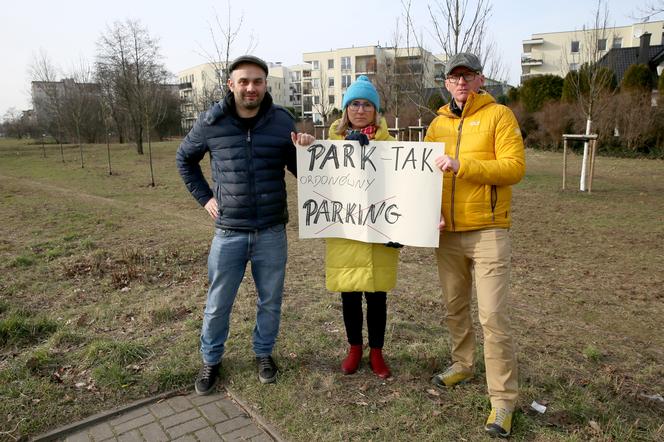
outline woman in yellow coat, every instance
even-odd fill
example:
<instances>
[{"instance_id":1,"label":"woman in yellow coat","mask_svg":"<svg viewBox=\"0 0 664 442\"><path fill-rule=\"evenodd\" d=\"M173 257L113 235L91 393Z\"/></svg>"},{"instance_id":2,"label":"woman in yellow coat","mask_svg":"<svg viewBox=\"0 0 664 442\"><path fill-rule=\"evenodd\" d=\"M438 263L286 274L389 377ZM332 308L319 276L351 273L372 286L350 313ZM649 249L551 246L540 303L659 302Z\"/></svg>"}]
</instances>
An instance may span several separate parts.
<instances>
[{"instance_id":1,"label":"woman in yellow coat","mask_svg":"<svg viewBox=\"0 0 664 442\"><path fill-rule=\"evenodd\" d=\"M341 364L342 371L346 374L356 373L361 361L363 345L362 331L363 325L362 294L367 302L367 326L370 355L369 361L372 371L381 378L389 378L390 370L382 355L387 315L387 292L395 286L398 260L398 249L401 245L394 243L383 244L369 243L346 239L330 238L326 240L326 285L328 290L341 292L343 316L349 347L348 354ZM366 76L361 76L347 89L342 102L343 113L341 118L333 123L330 128L330 139L337 140L345 139L359 141L361 145L369 144L370 140L382 141L395 140L389 134L386 122L379 114L380 98L375 88Z\"/></svg>"}]
</instances>

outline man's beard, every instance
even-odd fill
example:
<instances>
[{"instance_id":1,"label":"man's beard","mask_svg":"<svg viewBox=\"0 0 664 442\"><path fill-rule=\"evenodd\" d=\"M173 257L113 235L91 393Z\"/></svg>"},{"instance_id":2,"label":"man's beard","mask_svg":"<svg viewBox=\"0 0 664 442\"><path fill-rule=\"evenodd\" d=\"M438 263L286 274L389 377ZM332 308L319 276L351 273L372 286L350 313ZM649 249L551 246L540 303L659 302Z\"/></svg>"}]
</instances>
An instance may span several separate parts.
<instances>
[{"instance_id":1,"label":"man's beard","mask_svg":"<svg viewBox=\"0 0 664 442\"><path fill-rule=\"evenodd\" d=\"M262 97L258 96L257 95L255 100L247 100L243 97L240 97L242 106L247 109L254 109L259 108L262 101Z\"/></svg>"}]
</instances>

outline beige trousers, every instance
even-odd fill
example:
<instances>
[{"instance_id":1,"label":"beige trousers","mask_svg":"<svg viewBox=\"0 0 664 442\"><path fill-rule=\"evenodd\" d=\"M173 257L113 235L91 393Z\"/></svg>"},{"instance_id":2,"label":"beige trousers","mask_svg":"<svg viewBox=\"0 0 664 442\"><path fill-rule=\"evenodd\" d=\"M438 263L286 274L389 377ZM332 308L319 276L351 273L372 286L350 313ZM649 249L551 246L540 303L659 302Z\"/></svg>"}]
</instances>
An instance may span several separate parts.
<instances>
[{"instance_id":1,"label":"beige trousers","mask_svg":"<svg viewBox=\"0 0 664 442\"><path fill-rule=\"evenodd\" d=\"M443 232L440 236L439 247L436 251L439 275L447 311L446 319L451 337L452 349L452 362L465 370L473 370L474 364L475 337L471 316L472 283L474 274L480 323L484 333L484 355L487 384L492 407L514 409L518 394L518 377L515 344L512 337L508 309L511 244L508 230L498 228L464 232Z\"/></svg>"}]
</instances>

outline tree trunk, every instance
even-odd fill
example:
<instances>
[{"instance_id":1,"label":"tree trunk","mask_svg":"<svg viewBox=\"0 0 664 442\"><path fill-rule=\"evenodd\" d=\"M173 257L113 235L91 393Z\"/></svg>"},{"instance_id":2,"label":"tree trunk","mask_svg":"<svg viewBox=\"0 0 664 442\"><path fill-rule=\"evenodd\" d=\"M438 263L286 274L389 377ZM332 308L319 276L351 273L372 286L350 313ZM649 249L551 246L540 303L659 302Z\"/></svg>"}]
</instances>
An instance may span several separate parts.
<instances>
[{"instance_id":1,"label":"tree trunk","mask_svg":"<svg viewBox=\"0 0 664 442\"><path fill-rule=\"evenodd\" d=\"M110 145L109 134L107 130L106 133L106 137L107 151L108 163L108 167L109 175L112 175L111 160Z\"/></svg>"},{"instance_id":2,"label":"tree trunk","mask_svg":"<svg viewBox=\"0 0 664 442\"><path fill-rule=\"evenodd\" d=\"M139 155L143 155L144 154L143 147L143 143L142 139L143 133L143 128L140 124L136 129L136 150Z\"/></svg>"},{"instance_id":3,"label":"tree trunk","mask_svg":"<svg viewBox=\"0 0 664 442\"><path fill-rule=\"evenodd\" d=\"M77 137L79 148L80 154L81 168L84 168L84 160L82 144L81 143L80 132L77 128Z\"/></svg>"},{"instance_id":4,"label":"tree trunk","mask_svg":"<svg viewBox=\"0 0 664 442\"><path fill-rule=\"evenodd\" d=\"M149 163L150 167L151 183L151 187L155 187L154 173L153 168L152 154L151 145L150 133L148 129L147 137L148 139Z\"/></svg>"},{"instance_id":5,"label":"tree trunk","mask_svg":"<svg viewBox=\"0 0 664 442\"><path fill-rule=\"evenodd\" d=\"M589 146L589 142L585 140L584 145L582 164L580 180L580 188L579 190L583 192L586 191L586 181L587 169ZM589 117L587 120L585 135L589 135L591 130L592 121Z\"/></svg>"}]
</instances>

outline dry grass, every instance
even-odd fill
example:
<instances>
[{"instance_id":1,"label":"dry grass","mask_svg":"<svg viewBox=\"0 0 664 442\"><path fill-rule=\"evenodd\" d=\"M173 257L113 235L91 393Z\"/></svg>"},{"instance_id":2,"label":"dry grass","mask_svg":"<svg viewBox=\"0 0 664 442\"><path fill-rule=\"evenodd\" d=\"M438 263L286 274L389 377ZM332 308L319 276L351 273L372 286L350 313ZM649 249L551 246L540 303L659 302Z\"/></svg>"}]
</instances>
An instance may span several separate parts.
<instances>
[{"instance_id":1,"label":"dry grass","mask_svg":"<svg viewBox=\"0 0 664 442\"><path fill-rule=\"evenodd\" d=\"M107 408L171 388L190 388L198 366L197 341L206 289L206 256L212 231L211 222L185 190L174 169L175 142L155 145L156 188L149 187L148 164L127 146L113 146L113 176L107 175L105 146L86 146L86 169L79 169L76 147L67 147L64 165L55 146L41 159L41 148L0 139L0 397L0 438L27 437ZM515 425L514 440L664 440L664 403L645 397L664 394L664 338L659 331L664 313L664 253L664 168L661 161L599 158L593 195L560 191L560 154L527 151L528 175L514 191L512 307L514 329L520 348L521 409ZM449 350L432 249L405 248L402 253L398 286L390 295L386 352L395 377L383 383L364 366L356 376L342 376L337 369L346 346L338 296L324 290L323 241L298 239L296 219L289 224L290 251L281 335L275 352L282 372L277 385L262 386L257 382L250 346L255 311L254 286L249 276L239 291L222 379L291 440L483 440L481 426L488 410L481 360L476 378L467 385L442 392L431 389L429 377L448 363ZM549 406L544 415L532 412L528 406L534 399ZM290 195L295 195L295 180L289 179ZM578 170L579 158L573 158L570 170ZM290 198L291 214L295 214L295 198Z\"/></svg>"}]
</instances>

